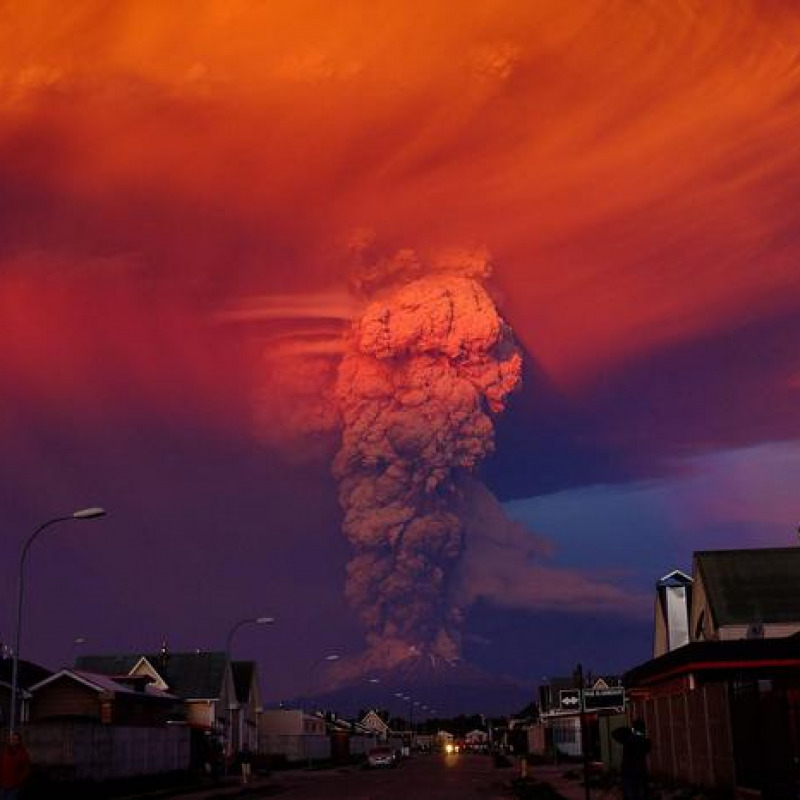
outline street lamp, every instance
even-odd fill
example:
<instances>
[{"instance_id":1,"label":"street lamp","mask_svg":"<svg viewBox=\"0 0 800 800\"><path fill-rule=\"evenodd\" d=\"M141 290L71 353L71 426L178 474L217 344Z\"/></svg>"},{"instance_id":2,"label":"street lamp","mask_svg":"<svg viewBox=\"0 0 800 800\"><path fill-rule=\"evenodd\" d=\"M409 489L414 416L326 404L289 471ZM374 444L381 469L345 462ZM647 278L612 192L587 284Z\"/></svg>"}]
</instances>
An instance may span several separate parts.
<instances>
[{"instance_id":1,"label":"street lamp","mask_svg":"<svg viewBox=\"0 0 800 800\"><path fill-rule=\"evenodd\" d=\"M260 617L250 617L239 620L230 630L227 636L225 653L228 661L230 662L232 641L234 636L239 629L244 626L250 624L256 624L258 625L273 624L276 618L268 616L262 616Z\"/></svg>"},{"instance_id":2,"label":"street lamp","mask_svg":"<svg viewBox=\"0 0 800 800\"><path fill-rule=\"evenodd\" d=\"M322 664L338 661L341 657L340 653L333 652L319 658L312 662L309 668L309 676L312 695L316 690L317 683L315 669ZM305 734L303 741L306 752L309 771L311 769L314 756L311 746L311 741L309 734ZM324 710L321 709L323 720L325 716Z\"/></svg>"},{"instance_id":3,"label":"street lamp","mask_svg":"<svg viewBox=\"0 0 800 800\"><path fill-rule=\"evenodd\" d=\"M73 639L71 655L71 662L70 667L73 668L77 666L79 648L86 644L87 640L84 636L78 636Z\"/></svg>"},{"instance_id":4,"label":"street lamp","mask_svg":"<svg viewBox=\"0 0 800 800\"><path fill-rule=\"evenodd\" d=\"M47 528L61 522L76 520L89 520L104 516L106 512L101 507L88 507L74 512L70 515L58 517L49 520L38 527L25 543L20 553L17 589L17 598L15 640L12 665L12 680L9 731L14 733L17 722L17 712L19 659L22 625L22 613L24 594L24 569L27 557L34 540Z\"/></svg>"},{"instance_id":5,"label":"street lamp","mask_svg":"<svg viewBox=\"0 0 800 800\"><path fill-rule=\"evenodd\" d=\"M325 663L331 663L339 660L341 657L340 653L332 652L317 659L309 666L309 671L311 682L311 689L312 693L316 691L316 684L317 684L315 671L317 667Z\"/></svg>"}]
</instances>

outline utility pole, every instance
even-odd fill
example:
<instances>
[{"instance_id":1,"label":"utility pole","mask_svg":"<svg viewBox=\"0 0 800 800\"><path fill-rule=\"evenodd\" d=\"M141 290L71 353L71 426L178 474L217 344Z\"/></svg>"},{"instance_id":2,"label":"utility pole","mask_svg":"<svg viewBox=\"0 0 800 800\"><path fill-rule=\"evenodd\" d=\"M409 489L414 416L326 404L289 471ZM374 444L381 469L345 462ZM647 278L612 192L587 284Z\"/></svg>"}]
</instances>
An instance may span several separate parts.
<instances>
[{"instance_id":1,"label":"utility pole","mask_svg":"<svg viewBox=\"0 0 800 800\"><path fill-rule=\"evenodd\" d=\"M585 800L590 800L589 771L589 762L588 743L584 697L584 677L582 665L578 663L574 677L579 691L580 723L580 738L583 762L583 775Z\"/></svg>"}]
</instances>

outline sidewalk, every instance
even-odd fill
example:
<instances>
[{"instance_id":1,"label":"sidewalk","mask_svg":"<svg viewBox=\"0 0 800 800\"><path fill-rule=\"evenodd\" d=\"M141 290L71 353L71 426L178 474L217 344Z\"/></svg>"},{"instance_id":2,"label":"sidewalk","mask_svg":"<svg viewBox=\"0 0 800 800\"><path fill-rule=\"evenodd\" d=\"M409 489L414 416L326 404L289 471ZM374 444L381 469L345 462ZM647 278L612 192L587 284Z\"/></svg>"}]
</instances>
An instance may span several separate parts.
<instances>
[{"instance_id":1,"label":"sidewalk","mask_svg":"<svg viewBox=\"0 0 800 800\"><path fill-rule=\"evenodd\" d=\"M315 780L320 773L349 772L355 768L349 765L309 770L302 769L273 771L269 776L253 775L247 786L243 786L238 776L231 775L221 778L218 783L207 782L191 787L155 790L150 792L115 797L114 800L228 800L232 798L266 797L283 793L290 784L299 784Z\"/></svg>"},{"instance_id":2,"label":"sidewalk","mask_svg":"<svg viewBox=\"0 0 800 800\"><path fill-rule=\"evenodd\" d=\"M204 785L174 789L164 789L132 795L116 797L115 800L168 800L184 798L188 800L213 800L227 798L245 797L256 794L261 797L281 792L280 781L273 776L267 777L254 776L247 786L243 786L238 778L230 777L222 779L216 784L210 782ZM276 791L270 793L271 788Z\"/></svg>"},{"instance_id":3,"label":"sidewalk","mask_svg":"<svg viewBox=\"0 0 800 800\"><path fill-rule=\"evenodd\" d=\"M540 781L547 784L566 800L586 800L585 789L581 781L565 777L565 773L574 772L576 767L572 765L537 764L528 766L528 777L535 781ZM589 790L591 800L619 800L620 796L618 791L614 789L601 789L593 787Z\"/></svg>"}]
</instances>

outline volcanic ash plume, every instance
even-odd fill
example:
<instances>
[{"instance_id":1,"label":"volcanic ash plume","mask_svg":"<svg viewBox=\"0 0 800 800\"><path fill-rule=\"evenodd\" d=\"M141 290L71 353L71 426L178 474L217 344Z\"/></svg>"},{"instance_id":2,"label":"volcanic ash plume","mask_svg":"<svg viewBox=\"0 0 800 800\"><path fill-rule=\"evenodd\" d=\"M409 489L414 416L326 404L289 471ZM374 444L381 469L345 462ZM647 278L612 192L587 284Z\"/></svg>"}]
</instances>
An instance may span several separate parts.
<instances>
[{"instance_id":1,"label":"volcanic ash plume","mask_svg":"<svg viewBox=\"0 0 800 800\"><path fill-rule=\"evenodd\" d=\"M522 360L509 330L480 281L481 273L471 262L460 265L438 264L427 275L382 291L355 323L337 377L336 391L343 422L342 444L334 463L344 515L343 529L354 551L347 572L346 595L366 625L372 665L387 667L415 652L449 660L458 657L458 629L461 612L449 599L451 573L464 548L464 524L461 513L469 475L493 447L492 414L503 410L505 397L519 384Z\"/></svg>"}]
</instances>

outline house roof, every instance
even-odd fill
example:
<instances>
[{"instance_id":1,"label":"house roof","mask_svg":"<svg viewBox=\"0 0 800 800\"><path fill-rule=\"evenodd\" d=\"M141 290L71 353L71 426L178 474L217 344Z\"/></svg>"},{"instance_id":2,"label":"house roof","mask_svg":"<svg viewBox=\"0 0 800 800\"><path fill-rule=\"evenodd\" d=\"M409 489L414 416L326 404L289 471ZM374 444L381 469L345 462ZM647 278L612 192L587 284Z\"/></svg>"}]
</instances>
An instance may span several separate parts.
<instances>
[{"instance_id":1,"label":"house roof","mask_svg":"<svg viewBox=\"0 0 800 800\"><path fill-rule=\"evenodd\" d=\"M250 698L250 692L256 669L256 662L252 661L235 661L231 663L236 697L237 701L242 704L246 704Z\"/></svg>"},{"instance_id":2,"label":"house roof","mask_svg":"<svg viewBox=\"0 0 800 800\"><path fill-rule=\"evenodd\" d=\"M732 670L791 667L796 670L800 667L800 635L782 638L764 639L748 639L692 642L642 664L627 672L624 677L625 687L632 688L657 683L688 672L707 672L713 670Z\"/></svg>"},{"instance_id":3,"label":"house roof","mask_svg":"<svg viewBox=\"0 0 800 800\"><path fill-rule=\"evenodd\" d=\"M91 655L81 656L76 659L76 669L93 672L97 674L114 675L127 675L140 659L140 655L130 654L124 655Z\"/></svg>"},{"instance_id":4,"label":"house roof","mask_svg":"<svg viewBox=\"0 0 800 800\"><path fill-rule=\"evenodd\" d=\"M97 692L132 695L157 699L172 700L178 699L175 696L151 686L147 686L144 692L138 692L130 686L115 682L110 676L76 669L63 669L53 674L30 688L34 692L47 685L59 679L66 678L80 683Z\"/></svg>"},{"instance_id":5,"label":"house roof","mask_svg":"<svg viewBox=\"0 0 800 800\"><path fill-rule=\"evenodd\" d=\"M372 728L376 726L382 731L386 731L390 730L390 726L374 709L370 709L361 719L357 721L360 725L368 728Z\"/></svg>"},{"instance_id":6,"label":"house roof","mask_svg":"<svg viewBox=\"0 0 800 800\"><path fill-rule=\"evenodd\" d=\"M657 587L675 587L692 585L693 579L681 570L675 569L660 579L657 583Z\"/></svg>"},{"instance_id":7,"label":"house roof","mask_svg":"<svg viewBox=\"0 0 800 800\"><path fill-rule=\"evenodd\" d=\"M621 679L619 675L594 675L590 673L586 673L584 677L584 688L588 689L593 688L601 681L608 687L616 686L620 684ZM548 679L548 683L543 685L549 685L551 689L552 694L557 697L560 690L574 689L577 688L576 677L556 676Z\"/></svg>"},{"instance_id":8,"label":"house roof","mask_svg":"<svg viewBox=\"0 0 800 800\"><path fill-rule=\"evenodd\" d=\"M702 551L695 553L696 572L701 576L712 614L717 626L758 622L787 622L800 621L800 547Z\"/></svg>"},{"instance_id":9,"label":"house roof","mask_svg":"<svg viewBox=\"0 0 800 800\"><path fill-rule=\"evenodd\" d=\"M169 653L165 658L161 653L149 654L132 654L89 656L81 656L76 663L78 669L109 675L127 675L140 660L143 655L163 678L170 691L182 699L216 699L221 694L226 664L226 657L224 652L192 652L188 653Z\"/></svg>"},{"instance_id":10,"label":"house roof","mask_svg":"<svg viewBox=\"0 0 800 800\"><path fill-rule=\"evenodd\" d=\"M26 689L43 680L52 674L52 671L38 665L20 658L18 670L18 686L22 688ZM0 659L0 681L11 684L12 680L13 662L12 658Z\"/></svg>"}]
</instances>

